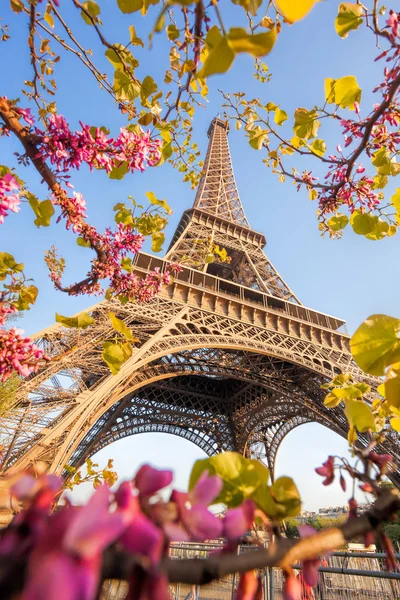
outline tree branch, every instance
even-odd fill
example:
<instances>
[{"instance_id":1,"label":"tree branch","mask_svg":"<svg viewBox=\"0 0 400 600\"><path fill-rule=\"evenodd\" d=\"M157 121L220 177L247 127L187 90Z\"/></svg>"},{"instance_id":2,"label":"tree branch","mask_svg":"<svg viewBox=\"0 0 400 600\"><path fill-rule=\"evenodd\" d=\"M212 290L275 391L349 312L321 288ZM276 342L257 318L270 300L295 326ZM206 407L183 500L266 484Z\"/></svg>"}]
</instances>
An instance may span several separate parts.
<instances>
[{"instance_id":1,"label":"tree branch","mask_svg":"<svg viewBox=\"0 0 400 600\"><path fill-rule=\"evenodd\" d=\"M338 527L326 529L310 537L293 540L283 538L272 544L266 549L240 554L227 553L215 554L206 559L185 559L177 560L166 558L160 563L160 568L167 576L171 583L180 583L204 585L233 573L243 573L250 570L272 567L279 567L286 569L296 562L312 559L343 547L347 542L351 541L379 528L382 523L390 518L400 507L400 498L394 491L385 489L371 509L361 516L350 520ZM111 548L104 553L102 578L121 579L128 579L133 566L139 566L137 558Z\"/></svg>"}]
</instances>

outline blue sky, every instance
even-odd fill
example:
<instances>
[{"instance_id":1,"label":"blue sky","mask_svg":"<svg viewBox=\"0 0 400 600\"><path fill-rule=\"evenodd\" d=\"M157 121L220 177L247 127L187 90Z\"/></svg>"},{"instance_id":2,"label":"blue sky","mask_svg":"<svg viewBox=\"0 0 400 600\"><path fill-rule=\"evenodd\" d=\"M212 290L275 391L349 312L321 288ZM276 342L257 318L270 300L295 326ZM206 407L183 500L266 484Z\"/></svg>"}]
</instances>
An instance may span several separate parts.
<instances>
[{"instance_id":1,"label":"blue sky","mask_svg":"<svg viewBox=\"0 0 400 600\"><path fill-rule=\"evenodd\" d=\"M252 226L267 236L266 253L290 286L305 305L345 319L351 332L369 315L377 312L400 316L398 298L400 290L399 265L400 234L377 243L346 231L342 240L334 241L320 236L315 215L316 205L309 201L307 191L298 193L290 183L281 184L262 162L262 153L251 149L242 131L232 130L229 137L237 184L245 211ZM239 56L229 74L209 79L210 96L207 108L198 110L194 120L194 136L204 156L207 146L207 127L212 118L221 111L220 87L228 92L245 91L249 96L277 103L290 115L297 106L310 108L323 101L323 78L355 74L363 91L362 109L365 114L376 99L370 92L381 79L382 65L372 62L377 52L372 36L360 30L342 41L335 33L333 23L339 2L329 0L318 4L305 20L291 27L284 27L270 56L264 58L272 74L271 84L261 85L254 79L251 58ZM70 315L92 304L92 298L73 299L53 290L43 264L43 252L54 243L67 259L66 281L76 281L85 274L91 257L90 251L77 247L72 236L60 225L38 230L33 224L33 214L25 204L18 215L11 215L1 227L2 249L15 255L41 290L37 304L25 316L20 325L30 334L53 323L55 312ZM145 192L151 190L159 197L165 198L174 211L166 232L169 241L183 210L191 206L195 194L169 166L125 177L122 181L110 181L104 172L89 173L85 168L73 174L73 184L86 198L90 220L101 229L112 223L114 203L125 201L128 194L143 202ZM347 451L345 442L319 425L304 425L287 436L278 454L277 472L295 477L307 508L345 503L348 496L337 487L324 488L313 469L326 459L327 453L342 454ZM63 53L56 71L58 111L67 117L72 127L78 127L79 120L92 125L106 125L114 134L127 120L114 109L110 99L76 61ZM102 461L114 456L116 468L122 478L129 476L144 461L175 468L178 486L184 487L193 461L203 453L189 442L171 436L146 434L121 441L101 451ZM2 61L2 80L0 94L19 98L22 81L30 77L30 66L26 43L27 27L24 17L11 13L7 7L2 7L4 22L10 24L11 40L0 46ZM127 39L128 25L134 24L138 33L143 34L153 23L157 11L151 9L145 20L136 14L126 17L119 13L113 0L99 1L107 37L113 42ZM142 53L139 77L149 74L159 80L166 67L167 42L163 33L155 37L152 51ZM85 25L70 2L63 13L85 45L92 48L102 67L111 77L112 71L91 29ZM0 144L0 164L16 165L13 153L21 150L16 140L1 139ZM46 196L39 177L32 169L18 167L18 173L42 200ZM221 4L227 27L243 22L243 10L224 0ZM332 152L341 139L339 132L320 132Z\"/></svg>"}]
</instances>

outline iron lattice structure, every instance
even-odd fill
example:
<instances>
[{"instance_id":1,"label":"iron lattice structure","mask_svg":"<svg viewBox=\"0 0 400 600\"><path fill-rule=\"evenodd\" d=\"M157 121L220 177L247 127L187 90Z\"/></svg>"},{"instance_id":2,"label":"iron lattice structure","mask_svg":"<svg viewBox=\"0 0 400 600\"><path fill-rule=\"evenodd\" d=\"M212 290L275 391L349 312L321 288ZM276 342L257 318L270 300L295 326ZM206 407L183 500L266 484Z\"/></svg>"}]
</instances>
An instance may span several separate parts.
<instances>
[{"instance_id":1,"label":"iron lattice structure","mask_svg":"<svg viewBox=\"0 0 400 600\"><path fill-rule=\"evenodd\" d=\"M135 258L133 271L142 277L157 266L163 269L169 261L185 261L185 268L157 298L146 304L121 304L115 300L101 302L90 309L95 324L86 330L67 329L57 324L36 335L35 340L53 360L21 386L19 404L0 423L1 442L5 448L2 460L2 473L14 467L23 468L38 460L44 461L52 472L61 474L66 464L78 466L100 449L121 438L143 432L164 432L190 439L209 455L231 449L256 455L266 460L272 472L280 443L291 430L303 423L318 422L342 436L347 436L347 424L341 408L327 409L323 403L324 393L319 386L341 372L351 372L356 379L375 385L376 381L365 376L352 361L344 321L310 309L302 305L264 254L265 237L250 228L243 210L235 182L227 139L228 124L216 117L212 122L208 133L210 140L204 170L193 208L184 213L164 260L141 252ZM111 375L101 356L103 342L114 334L108 315L111 310L123 320L141 342L116 376ZM205 239L227 249L231 263L199 264L199 247ZM396 439L388 438L387 445L398 461L400 457Z\"/></svg>"}]
</instances>

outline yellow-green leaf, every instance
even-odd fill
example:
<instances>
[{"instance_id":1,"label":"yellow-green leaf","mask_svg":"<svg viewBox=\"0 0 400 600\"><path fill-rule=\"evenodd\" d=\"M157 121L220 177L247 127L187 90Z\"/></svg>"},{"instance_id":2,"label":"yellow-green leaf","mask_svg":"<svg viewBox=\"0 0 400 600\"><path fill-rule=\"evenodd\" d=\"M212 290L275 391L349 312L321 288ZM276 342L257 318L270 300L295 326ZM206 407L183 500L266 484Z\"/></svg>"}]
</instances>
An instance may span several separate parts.
<instances>
[{"instance_id":1,"label":"yellow-green leaf","mask_svg":"<svg viewBox=\"0 0 400 600\"><path fill-rule=\"evenodd\" d=\"M180 32L176 25L174 24L170 24L169 26L168 24L166 31L167 31L167 35L169 40L173 41L179 38L180 34Z\"/></svg>"},{"instance_id":2,"label":"yellow-green leaf","mask_svg":"<svg viewBox=\"0 0 400 600\"><path fill-rule=\"evenodd\" d=\"M71 328L76 328L85 329L94 323L94 319L88 314L83 312L75 317L67 317L57 314L57 312L55 316L56 322L60 323L66 327Z\"/></svg>"},{"instance_id":3,"label":"yellow-green leaf","mask_svg":"<svg viewBox=\"0 0 400 600\"><path fill-rule=\"evenodd\" d=\"M288 517L292 517L296 516L300 513L301 505L301 501L299 492L293 480L289 477L279 477L270 488L271 495L275 502L278 510L277 513L278 518L282 519Z\"/></svg>"},{"instance_id":4,"label":"yellow-green leaf","mask_svg":"<svg viewBox=\"0 0 400 600\"><path fill-rule=\"evenodd\" d=\"M120 70L115 70L114 77L113 88L115 92L118 99L123 100L133 101L139 96L141 88L140 84Z\"/></svg>"},{"instance_id":5,"label":"yellow-green leaf","mask_svg":"<svg viewBox=\"0 0 400 600\"><path fill-rule=\"evenodd\" d=\"M138 38L136 34L135 28L132 24L129 28L130 37L130 41L132 45L138 45L142 47L144 47L144 43L143 42L140 38Z\"/></svg>"},{"instance_id":6,"label":"yellow-green leaf","mask_svg":"<svg viewBox=\"0 0 400 600\"><path fill-rule=\"evenodd\" d=\"M400 419L399 417L395 417L390 420L390 424L393 429L398 432L400 432Z\"/></svg>"},{"instance_id":7,"label":"yellow-green leaf","mask_svg":"<svg viewBox=\"0 0 400 600\"><path fill-rule=\"evenodd\" d=\"M160 252L164 243L165 239L165 234L162 232L157 232L152 235L152 251L155 252Z\"/></svg>"},{"instance_id":8,"label":"yellow-green leaf","mask_svg":"<svg viewBox=\"0 0 400 600\"><path fill-rule=\"evenodd\" d=\"M350 400L350 399L345 401L345 414L351 428L354 427L361 433L370 430L375 431L375 420L371 409L364 401Z\"/></svg>"},{"instance_id":9,"label":"yellow-green leaf","mask_svg":"<svg viewBox=\"0 0 400 600\"><path fill-rule=\"evenodd\" d=\"M282 125L288 118L288 117L287 113L283 110L279 108L277 108L275 112L274 118L274 122L278 125Z\"/></svg>"},{"instance_id":10,"label":"yellow-green leaf","mask_svg":"<svg viewBox=\"0 0 400 600\"><path fill-rule=\"evenodd\" d=\"M242 28L231 28L227 37L229 44L235 53L245 52L249 53L255 57L261 57L269 53L273 47L276 41L276 29L274 28L266 32L258 34L250 35Z\"/></svg>"},{"instance_id":11,"label":"yellow-green leaf","mask_svg":"<svg viewBox=\"0 0 400 600\"><path fill-rule=\"evenodd\" d=\"M319 139L315 139L309 146L310 150L316 155L321 157L325 154L326 150L326 144L323 140Z\"/></svg>"},{"instance_id":12,"label":"yellow-green leaf","mask_svg":"<svg viewBox=\"0 0 400 600\"><path fill-rule=\"evenodd\" d=\"M241 6L245 9L243 10L250 12L253 16L257 16L257 12L260 7L262 3L262 0L233 0L233 3Z\"/></svg>"},{"instance_id":13,"label":"yellow-green leaf","mask_svg":"<svg viewBox=\"0 0 400 600\"><path fill-rule=\"evenodd\" d=\"M294 132L298 138L307 139L316 137L320 125L320 121L318 121L318 114L316 110L309 111L304 108L297 108L294 114L295 122L293 128Z\"/></svg>"},{"instance_id":14,"label":"yellow-green leaf","mask_svg":"<svg viewBox=\"0 0 400 600\"><path fill-rule=\"evenodd\" d=\"M143 0L117 0L117 3L119 8L123 13L128 14L142 9L143 4Z\"/></svg>"},{"instance_id":15,"label":"yellow-green leaf","mask_svg":"<svg viewBox=\"0 0 400 600\"><path fill-rule=\"evenodd\" d=\"M334 231L339 231L341 230L348 224L349 220L347 216L339 212L338 212L328 220L327 225Z\"/></svg>"},{"instance_id":16,"label":"yellow-green leaf","mask_svg":"<svg viewBox=\"0 0 400 600\"><path fill-rule=\"evenodd\" d=\"M385 369L389 366L400 361L400 319L380 314L376 314L371 316L365 321L360 326L353 335L350 341L350 348L354 359L361 369L368 373L379 376L384 374Z\"/></svg>"},{"instance_id":17,"label":"yellow-green leaf","mask_svg":"<svg viewBox=\"0 0 400 600\"><path fill-rule=\"evenodd\" d=\"M235 56L234 50L230 47L227 37L222 35L217 27L215 25L208 33L206 39L206 43L209 47L207 56L202 69L198 72L198 77L205 78L214 74L226 72L231 66ZM212 40L212 45L210 44L210 40Z\"/></svg>"},{"instance_id":18,"label":"yellow-green leaf","mask_svg":"<svg viewBox=\"0 0 400 600\"><path fill-rule=\"evenodd\" d=\"M285 18L289 23L293 23L298 21L302 19L310 12L317 0L275 0L276 5L279 11L283 14Z\"/></svg>"},{"instance_id":19,"label":"yellow-green leaf","mask_svg":"<svg viewBox=\"0 0 400 600\"><path fill-rule=\"evenodd\" d=\"M50 4L48 3L46 7L45 13L44 13L43 17L46 22L50 27L54 28L54 19L52 13L52 8Z\"/></svg>"},{"instance_id":20,"label":"yellow-green leaf","mask_svg":"<svg viewBox=\"0 0 400 600\"><path fill-rule=\"evenodd\" d=\"M124 322L124 321L116 317L115 313L109 311L108 315L110 319L113 329L120 333L128 340L132 340L133 336L132 332L127 326Z\"/></svg>"},{"instance_id":21,"label":"yellow-green leaf","mask_svg":"<svg viewBox=\"0 0 400 600\"><path fill-rule=\"evenodd\" d=\"M156 197L154 193L150 191L151 192L146 192L146 196L149 200L152 205L156 205L162 207L168 214L172 214L172 211L170 207L167 203L165 199L161 200Z\"/></svg>"},{"instance_id":22,"label":"yellow-green leaf","mask_svg":"<svg viewBox=\"0 0 400 600\"><path fill-rule=\"evenodd\" d=\"M367 239L374 240L379 240L387 236L389 232L389 224L378 217L370 214L371 213L362 213L357 210L351 216L350 223L355 233L359 235L364 235Z\"/></svg>"},{"instance_id":23,"label":"yellow-green leaf","mask_svg":"<svg viewBox=\"0 0 400 600\"><path fill-rule=\"evenodd\" d=\"M268 138L268 134L267 130L263 130L260 126L255 127L255 128L248 132L249 139L249 143L252 148L259 150L262 148L263 144Z\"/></svg>"},{"instance_id":24,"label":"yellow-green leaf","mask_svg":"<svg viewBox=\"0 0 400 600\"><path fill-rule=\"evenodd\" d=\"M327 103L339 105L342 108L348 108L351 110L355 110L354 103L357 102L359 103L361 99L362 91L359 87L355 76L346 76L336 80L329 78L325 79L325 95Z\"/></svg>"},{"instance_id":25,"label":"yellow-green leaf","mask_svg":"<svg viewBox=\"0 0 400 600\"><path fill-rule=\"evenodd\" d=\"M103 346L102 358L106 363L109 367L112 374L116 375L119 371L124 362L125 362L131 357L132 353L132 345L128 342L117 343L115 342L105 342Z\"/></svg>"},{"instance_id":26,"label":"yellow-green leaf","mask_svg":"<svg viewBox=\"0 0 400 600\"><path fill-rule=\"evenodd\" d=\"M346 38L351 30L355 30L359 27L363 20L362 18L363 12L363 7L361 4L349 3L342 3L339 7L339 11L337 16L335 20L335 27L336 31L341 38Z\"/></svg>"},{"instance_id":27,"label":"yellow-green leaf","mask_svg":"<svg viewBox=\"0 0 400 600\"><path fill-rule=\"evenodd\" d=\"M91 0L89 0L82 3L82 6L92 18L90 18L82 9L81 15L86 24L93 25L92 19L97 23L98 19L97 17L100 13L100 8L98 4Z\"/></svg>"}]
</instances>

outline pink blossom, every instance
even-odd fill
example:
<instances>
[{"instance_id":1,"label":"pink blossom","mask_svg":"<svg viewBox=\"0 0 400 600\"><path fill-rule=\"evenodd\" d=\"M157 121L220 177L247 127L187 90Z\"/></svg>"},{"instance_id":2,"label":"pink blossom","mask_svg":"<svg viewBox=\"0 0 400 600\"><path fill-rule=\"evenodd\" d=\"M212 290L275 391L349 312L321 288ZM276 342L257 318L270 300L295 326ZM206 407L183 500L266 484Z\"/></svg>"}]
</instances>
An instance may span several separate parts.
<instances>
[{"instance_id":1,"label":"pink blossom","mask_svg":"<svg viewBox=\"0 0 400 600\"><path fill-rule=\"evenodd\" d=\"M301 584L297 577L293 573L289 575L286 575L283 587L283 600L301 600Z\"/></svg>"},{"instance_id":2,"label":"pink blossom","mask_svg":"<svg viewBox=\"0 0 400 600\"><path fill-rule=\"evenodd\" d=\"M28 338L22 338L23 330L15 328L8 330L4 330L0 329L0 379L4 382L10 377L15 370L25 377L38 370L40 359L47 359L43 352Z\"/></svg>"},{"instance_id":3,"label":"pink blossom","mask_svg":"<svg viewBox=\"0 0 400 600\"><path fill-rule=\"evenodd\" d=\"M323 466L315 469L316 473L326 478L323 482L323 485L329 485L333 482L334 478L334 458L333 456L329 456L327 460L323 465Z\"/></svg>"},{"instance_id":4,"label":"pink blossom","mask_svg":"<svg viewBox=\"0 0 400 600\"><path fill-rule=\"evenodd\" d=\"M206 506L210 505L212 502L218 495L222 489L223 483L219 476L214 475L210 476L205 470L196 483L193 489L189 494L189 500L192 504L196 504Z\"/></svg>"},{"instance_id":5,"label":"pink blossom","mask_svg":"<svg viewBox=\"0 0 400 600\"><path fill-rule=\"evenodd\" d=\"M4 223L4 217L8 216L8 210L16 213L20 210L19 206L21 202L19 194L20 185L15 177L10 172L0 176L0 224Z\"/></svg>"},{"instance_id":6,"label":"pink blossom","mask_svg":"<svg viewBox=\"0 0 400 600\"><path fill-rule=\"evenodd\" d=\"M386 23L391 29L392 34L393 38L397 37L399 34L399 14L392 10L390 10L389 13L389 17Z\"/></svg>"},{"instance_id":7,"label":"pink blossom","mask_svg":"<svg viewBox=\"0 0 400 600\"><path fill-rule=\"evenodd\" d=\"M0 302L0 325L4 325L6 321L7 315L15 314L15 313L19 311L17 309L14 305L10 305L8 306L4 303Z\"/></svg>"},{"instance_id":8,"label":"pink blossom","mask_svg":"<svg viewBox=\"0 0 400 600\"><path fill-rule=\"evenodd\" d=\"M255 509L254 503L250 500L246 500L242 505L237 508L228 510L223 521L223 536L229 540L237 540L250 530L254 521Z\"/></svg>"},{"instance_id":9,"label":"pink blossom","mask_svg":"<svg viewBox=\"0 0 400 600\"><path fill-rule=\"evenodd\" d=\"M171 470L159 470L154 468L149 465L143 465L136 474L134 482L140 494L147 496L152 496L158 491L168 486L172 482L173 474Z\"/></svg>"},{"instance_id":10,"label":"pink blossom","mask_svg":"<svg viewBox=\"0 0 400 600\"><path fill-rule=\"evenodd\" d=\"M14 106L14 111L18 113L25 121L26 123L30 125L34 125L35 121L34 117L31 113L31 109L29 108L26 109Z\"/></svg>"}]
</instances>

